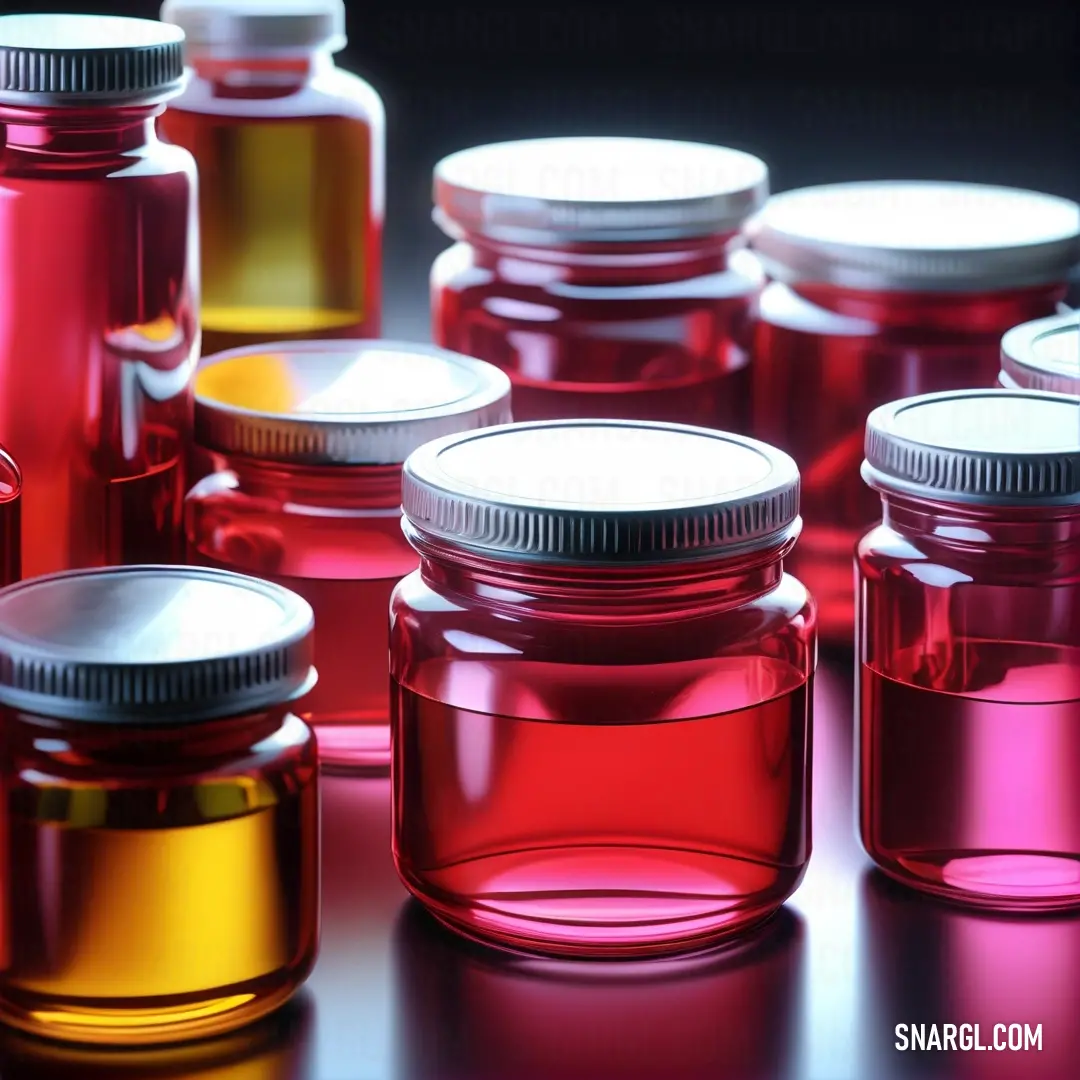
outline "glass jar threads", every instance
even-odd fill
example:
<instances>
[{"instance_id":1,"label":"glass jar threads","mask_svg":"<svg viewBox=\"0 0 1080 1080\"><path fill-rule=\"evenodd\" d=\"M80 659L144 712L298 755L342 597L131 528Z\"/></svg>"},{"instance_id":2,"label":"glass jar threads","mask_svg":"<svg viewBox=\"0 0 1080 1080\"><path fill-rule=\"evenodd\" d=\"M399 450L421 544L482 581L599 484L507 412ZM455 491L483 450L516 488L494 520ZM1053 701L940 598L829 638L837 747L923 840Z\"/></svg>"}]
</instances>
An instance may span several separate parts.
<instances>
[{"instance_id":1,"label":"glass jar threads","mask_svg":"<svg viewBox=\"0 0 1080 1080\"><path fill-rule=\"evenodd\" d=\"M1080 395L1080 313L1071 312L1064 315L1029 322L1013 328L1003 337L1001 349L1001 370L999 380L1002 385L1010 388L1046 390Z\"/></svg>"},{"instance_id":2,"label":"glass jar threads","mask_svg":"<svg viewBox=\"0 0 1080 1080\"><path fill-rule=\"evenodd\" d=\"M747 316L761 283L756 263L742 252L741 227L767 196L768 172L763 162L748 154L718 146L636 138L555 138L503 143L463 150L440 161L434 175L435 221L455 242L434 264L431 280L435 343L496 364L511 376L518 420L608 417L673 421L742 431L748 422Z\"/></svg>"},{"instance_id":3,"label":"glass jar threads","mask_svg":"<svg viewBox=\"0 0 1080 1080\"><path fill-rule=\"evenodd\" d=\"M175 567L133 567L54 575L14 585L0 592L0 904L0 1020L33 1034L72 1042L133 1045L173 1042L226 1032L257 1019L287 1000L311 971L318 943L319 903L317 762L313 734L288 705L311 686L312 612L304 600L272 584L217 571Z\"/></svg>"},{"instance_id":4,"label":"glass jar threads","mask_svg":"<svg viewBox=\"0 0 1080 1080\"><path fill-rule=\"evenodd\" d=\"M867 423L865 480L880 496L884 520L863 538L858 548L859 642L860 829L865 849L884 871L908 885L966 904L996 909L1047 910L1080 907L1080 473L1080 399L1046 392L992 389L918 396L877 408Z\"/></svg>"},{"instance_id":5,"label":"glass jar threads","mask_svg":"<svg viewBox=\"0 0 1080 1080\"><path fill-rule=\"evenodd\" d=\"M196 443L210 457L211 472L188 495L187 532L190 561L264 576L296 591L310 601L317 617L319 684L304 702L302 715L317 727L321 763L336 770L387 770L390 755L387 650L388 603L394 584L417 566L417 557L401 533L401 464L412 450L432 437L508 421L510 386L505 374L479 361L422 345L388 342L319 341L266 345L227 352L205 360L196 387Z\"/></svg>"},{"instance_id":6,"label":"glass jar threads","mask_svg":"<svg viewBox=\"0 0 1080 1080\"><path fill-rule=\"evenodd\" d=\"M816 650L813 606L804 588L781 566L799 531L797 469L788 456L746 438L676 425L608 421L570 421L514 425L436 440L415 452L404 466L405 531L420 556L420 568L401 581L392 597L394 855L406 886L444 922L466 935L541 952L581 955L647 955L704 946L765 919L796 889L810 855L811 683Z\"/></svg>"},{"instance_id":7,"label":"glass jar threads","mask_svg":"<svg viewBox=\"0 0 1080 1080\"><path fill-rule=\"evenodd\" d=\"M859 479L865 418L876 405L925 392L992 386L997 380L1001 337L1012 325L1053 314L1064 295L1070 268L1080 262L1080 208L1074 202L1034 192L974 184L895 181L828 185L784 193L775 197L750 227L752 245L771 281L762 292L754 334L754 434L791 452L802 470L805 531L791 566L818 600L822 638L832 643L851 643L854 611L852 554L859 538L877 516L875 500Z\"/></svg>"}]
</instances>

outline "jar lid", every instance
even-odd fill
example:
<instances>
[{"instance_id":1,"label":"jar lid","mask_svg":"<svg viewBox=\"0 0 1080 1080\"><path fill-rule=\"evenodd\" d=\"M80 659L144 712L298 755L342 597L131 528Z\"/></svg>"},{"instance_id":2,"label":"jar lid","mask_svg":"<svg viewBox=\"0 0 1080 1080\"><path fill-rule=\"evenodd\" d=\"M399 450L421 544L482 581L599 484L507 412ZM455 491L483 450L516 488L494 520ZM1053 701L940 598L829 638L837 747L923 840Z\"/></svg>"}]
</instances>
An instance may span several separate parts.
<instances>
[{"instance_id":1,"label":"jar lid","mask_svg":"<svg viewBox=\"0 0 1080 1080\"><path fill-rule=\"evenodd\" d=\"M313 684L313 612L305 600L278 585L225 571L173 566L137 566L72 572L31 579L0 590L0 704L48 717L98 723L179 724L242 714L277 705L305 694Z\"/></svg>"},{"instance_id":2,"label":"jar lid","mask_svg":"<svg viewBox=\"0 0 1080 1080\"><path fill-rule=\"evenodd\" d=\"M929 394L897 401L874 409L867 421L863 477L871 487L943 501L992 505L1069 504L1080 502L1080 398L1042 391L991 389Z\"/></svg>"},{"instance_id":3,"label":"jar lid","mask_svg":"<svg viewBox=\"0 0 1080 1080\"><path fill-rule=\"evenodd\" d=\"M100 15L52 14L24 14L0 16L0 104L54 107L147 105L166 100L183 90L184 77L182 51L183 31L152 20Z\"/></svg>"},{"instance_id":4,"label":"jar lid","mask_svg":"<svg viewBox=\"0 0 1080 1080\"><path fill-rule=\"evenodd\" d=\"M845 288L892 291L971 291L1018 288L1065 281L1071 268L1080 262L1080 206L1069 200L1032 191L985 185L943 182L893 181L844 183L801 189L776 195L748 227L751 244L770 277L785 282L829 284Z\"/></svg>"},{"instance_id":5,"label":"jar lid","mask_svg":"<svg viewBox=\"0 0 1080 1080\"><path fill-rule=\"evenodd\" d=\"M407 523L421 534L500 557L571 563L656 562L732 554L780 543L798 532L799 473L791 457L761 442L731 434L675 424L617 421L576 420L513 424L480 432L446 437L423 446L410 456L404 467L403 504Z\"/></svg>"},{"instance_id":6,"label":"jar lid","mask_svg":"<svg viewBox=\"0 0 1080 1080\"><path fill-rule=\"evenodd\" d=\"M1034 321L1020 325L1007 332L1002 341L1002 382L1008 386L1026 389L1035 389L1080 395L1080 313L1073 313Z\"/></svg>"},{"instance_id":7,"label":"jar lid","mask_svg":"<svg viewBox=\"0 0 1080 1080\"><path fill-rule=\"evenodd\" d=\"M764 203L768 193L768 169L762 161L750 154L718 146L658 139L573 137L526 140L487 145L459 151L439 161L434 170L435 221L452 237L468 232L507 242L539 245L594 242L664 241L734 232Z\"/></svg>"},{"instance_id":8,"label":"jar lid","mask_svg":"<svg viewBox=\"0 0 1080 1080\"><path fill-rule=\"evenodd\" d=\"M318 49L341 50L346 46L346 10L343 0L164 0L160 15L162 21L180 27L186 36L186 51L189 58L196 54L203 57L231 58L287 54Z\"/></svg>"},{"instance_id":9,"label":"jar lid","mask_svg":"<svg viewBox=\"0 0 1080 1080\"><path fill-rule=\"evenodd\" d=\"M507 422L510 418L510 381L503 371L485 362L429 346L403 342L330 340L251 346L220 353L203 361L195 378L195 441L208 450L294 464L401 464L416 447L439 436Z\"/></svg>"}]
</instances>

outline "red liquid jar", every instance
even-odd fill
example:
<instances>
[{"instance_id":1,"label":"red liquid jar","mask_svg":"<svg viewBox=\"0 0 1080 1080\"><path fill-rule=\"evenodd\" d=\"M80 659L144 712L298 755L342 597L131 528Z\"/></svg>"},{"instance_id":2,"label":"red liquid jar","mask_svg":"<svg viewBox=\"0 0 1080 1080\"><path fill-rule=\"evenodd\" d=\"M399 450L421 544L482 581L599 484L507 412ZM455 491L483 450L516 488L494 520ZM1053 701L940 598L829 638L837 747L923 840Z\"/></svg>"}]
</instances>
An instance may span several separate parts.
<instances>
[{"instance_id":1,"label":"red liquid jar","mask_svg":"<svg viewBox=\"0 0 1080 1080\"><path fill-rule=\"evenodd\" d=\"M1043 390L1080 395L1080 313L1071 313L1023 324L1010 330L1002 339L1000 385L1009 388Z\"/></svg>"},{"instance_id":2,"label":"red liquid jar","mask_svg":"<svg viewBox=\"0 0 1080 1080\"><path fill-rule=\"evenodd\" d=\"M15 461L0 446L0 587L17 582L21 575L21 504L22 476Z\"/></svg>"},{"instance_id":3,"label":"red liquid jar","mask_svg":"<svg viewBox=\"0 0 1080 1080\"><path fill-rule=\"evenodd\" d=\"M884 871L901 882L956 902L1000 910L1055 910L1080 905L1080 398L1044 392L991 389L915 397L878 408L868 419L864 478L880 496L884 519L858 546L859 640L860 829L864 848Z\"/></svg>"},{"instance_id":4,"label":"red liquid jar","mask_svg":"<svg viewBox=\"0 0 1080 1080\"><path fill-rule=\"evenodd\" d=\"M756 262L743 249L740 228L767 196L768 171L758 158L727 148L661 140L616 138L558 138L497 144L460 151L435 166L435 222L457 242L435 261L431 278L434 341L500 366L512 377L516 418L528 420L605 417L669 421L744 431L749 418L748 313L762 281Z\"/></svg>"},{"instance_id":5,"label":"red liquid jar","mask_svg":"<svg viewBox=\"0 0 1080 1080\"><path fill-rule=\"evenodd\" d=\"M854 609L852 554L859 538L877 519L876 501L859 479L865 419L874 406L926 392L991 386L997 381L1001 336L1018 323L1054 314L1065 293L1069 269L1080 260L1080 207L1069 201L1033 192L971 184L918 182L879 182L830 185L777 195L749 228L751 243L771 280L759 298L753 348L754 434L792 453L802 470L805 529L791 567L816 597L823 641L848 646L852 640Z\"/></svg>"},{"instance_id":6,"label":"red liquid jar","mask_svg":"<svg viewBox=\"0 0 1080 1080\"><path fill-rule=\"evenodd\" d=\"M163 137L193 153L200 171L203 355L252 344L285 339L378 337L381 319L382 240L385 194L385 116L380 96L366 81L335 66L334 53L346 47L344 0L298 0L283 4L230 0L165 0L160 17L183 28L190 81L159 121Z\"/></svg>"},{"instance_id":7,"label":"red liquid jar","mask_svg":"<svg viewBox=\"0 0 1080 1080\"><path fill-rule=\"evenodd\" d=\"M314 735L288 705L312 685L312 611L301 598L268 583L218 571L176 567L131 567L47 576L6 588L0 600L0 1020L25 1032L67 1042L132 1046L169 1043L230 1032L267 1014L291 998L314 965L319 931L319 809Z\"/></svg>"},{"instance_id":8,"label":"red liquid jar","mask_svg":"<svg viewBox=\"0 0 1080 1080\"><path fill-rule=\"evenodd\" d=\"M742 437L683 426L610 421L566 421L516 425L434 441L411 456L404 470L405 531L420 555L420 568L397 585L391 604L394 855L403 882L439 919L460 933L512 948L579 956L642 956L704 947L768 918L798 886L810 854L811 687L816 648L813 606L803 586L782 570L798 530L798 472L788 456Z\"/></svg>"},{"instance_id":9,"label":"red liquid jar","mask_svg":"<svg viewBox=\"0 0 1080 1080\"><path fill-rule=\"evenodd\" d=\"M167 98L181 90L181 31L152 21L81 15L17 15L0 18L0 257L4 266L0 305L0 433L24 473L22 569L27 576L74 568L179 559L185 452L190 437L192 376L199 345L195 165L186 151L158 142L153 125Z\"/></svg>"},{"instance_id":10,"label":"red liquid jar","mask_svg":"<svg viewBox=\"0 0 1080 1080\"><path fill-rule=\"evenodd\" d=\"M334 771L387 771L390 756L387 633L389 597L399 579L416 568L418 560L401 531L401 467L410 452L431 438L509 420L510 385L505 375L488 364L422 345L387 342L320 341L283 343L230 351L205 360L196 382L196 443L213 470L188 493L186 522L189 561L259 575L304 595L317 614L319 683L299 708L302 716L317 728L320 762Z\"/></svg>"}]
</instances>

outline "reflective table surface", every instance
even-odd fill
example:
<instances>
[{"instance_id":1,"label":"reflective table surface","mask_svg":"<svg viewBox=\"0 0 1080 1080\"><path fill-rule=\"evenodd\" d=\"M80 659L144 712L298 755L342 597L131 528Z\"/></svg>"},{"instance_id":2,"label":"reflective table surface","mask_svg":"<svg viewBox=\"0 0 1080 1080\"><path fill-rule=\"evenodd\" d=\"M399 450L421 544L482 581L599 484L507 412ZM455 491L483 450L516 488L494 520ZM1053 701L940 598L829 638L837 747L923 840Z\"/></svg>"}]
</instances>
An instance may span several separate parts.
<instances>
[{"instance_id":1,"label":"reflective table surface","mask_svg":"<svg viewBox=\"0 0 1080 1080\"><path fill-rule=\"evenodd\" d=\"M903 891L870 869L856 839L853 792L851 660L829 658L819 668L815 697L814 852L805 882L784 910L752 939L724 950L681 960L599 964L523 959L461 942L432 922L398 884L389 855L389 781L327 778L324 785L324 921L321 959L304 995L271 1021L224 1040L157 1052L113 1053L56 1048L8 1035L0 1048L2 1080L450 1080L900 1080L1074 1080L1080 1076L1080 919L973 916ZM979 1024L979 1042L992 1047L997 1023L1007 1046L1009 1025L1041 1026L1042 1050L896 1050L897 1025Z\"/></svg>"}]
</instances>

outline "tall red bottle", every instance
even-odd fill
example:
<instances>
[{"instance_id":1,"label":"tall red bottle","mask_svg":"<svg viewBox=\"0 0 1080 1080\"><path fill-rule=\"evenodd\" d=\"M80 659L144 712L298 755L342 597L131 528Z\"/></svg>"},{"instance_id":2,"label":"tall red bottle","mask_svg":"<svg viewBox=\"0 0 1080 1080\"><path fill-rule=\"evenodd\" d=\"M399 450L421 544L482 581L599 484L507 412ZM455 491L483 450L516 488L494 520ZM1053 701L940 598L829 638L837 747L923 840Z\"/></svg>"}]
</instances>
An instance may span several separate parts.
<instances>
[{"instance_id":1,"label":"tall red bottle","mask_svg":"<svg viewBox=\"0 0 1080 1080\"><path fill-rule=\"evenodd\" d=\"M199 349L195 165L187 151L158 142L153 125L167 98L182 89L182 31L146 20L76 15L19 15L0 18L0 357L0 435L24 473L22 557L24 575L120 563L173 561L178 555L184 452L192 411L191 378Z\"/></svg>"}]
</instances>

